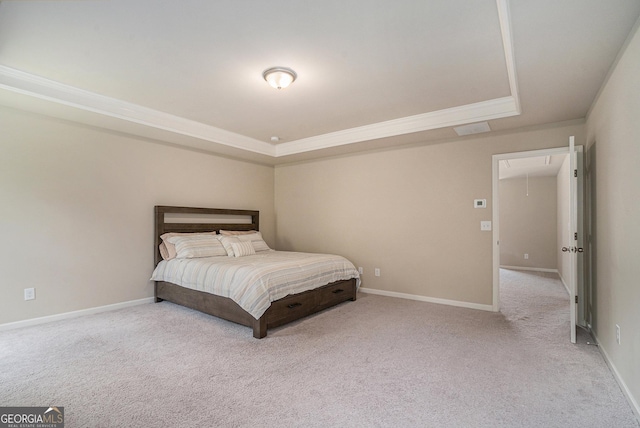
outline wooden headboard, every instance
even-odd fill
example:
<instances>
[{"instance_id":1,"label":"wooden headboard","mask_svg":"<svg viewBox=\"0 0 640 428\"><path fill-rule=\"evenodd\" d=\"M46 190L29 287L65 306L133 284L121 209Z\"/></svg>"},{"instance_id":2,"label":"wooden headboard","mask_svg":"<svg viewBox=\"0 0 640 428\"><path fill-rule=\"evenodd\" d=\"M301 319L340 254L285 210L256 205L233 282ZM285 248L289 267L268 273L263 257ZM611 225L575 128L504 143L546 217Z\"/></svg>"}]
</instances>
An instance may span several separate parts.
<instances>
[{"instance_id":1,"label":"wooden headboard","mask_svg":"<svg viewBox=\"0 0 640 428\"><path fill-rule=\"evenodd\" d=\"M155 206L154 262L157 265L162 259L159 249L162 234L170 232L204 232L224 230L259 230L259 211L251 210L222 209L212 208L179 207L169 206ZM165 214L174 215L178 217L194 217L195 221L180 220L176 222L166 218ZM203 221L206 217L210 217L212 222ZM240 222L238 217L242 217L244 221ZM224 219L228 216L228 220Z\"/></svg>"}]
</instances>

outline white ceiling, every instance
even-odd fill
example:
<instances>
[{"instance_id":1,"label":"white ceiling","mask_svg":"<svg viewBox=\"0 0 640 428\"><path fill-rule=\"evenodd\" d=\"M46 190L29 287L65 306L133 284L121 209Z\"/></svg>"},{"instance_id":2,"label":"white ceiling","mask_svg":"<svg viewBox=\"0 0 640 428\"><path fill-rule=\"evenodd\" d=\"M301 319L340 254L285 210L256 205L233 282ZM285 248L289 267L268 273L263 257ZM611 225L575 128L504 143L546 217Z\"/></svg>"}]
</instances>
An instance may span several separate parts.
<instances>
[{"instance_id":1,"label":"white ceiling","mask_svg":"<svg viewBox=\"0 0 640 428\"><path fill-rule=\"evenodd\" d=\"M499 180L505 179L529 177L557 176L564 162L568 158L569 154L562 154L558 155L536 156L518 158L503 160L499 161Z\"/></svg>"},{"instance_id":2,"label":"white ceiling","mask_svg":"<svg viewBox=\"0 0 640 428\"><path fill-rule=\"evenodd\" d=\"M306 2L291 0L209 0L157 1L151 0L0 1L0 104L203 150L272 164L361 150L456 137L453 126L488 121L492 131L584 118L618 53L640 14L640 0L405 0L396 2L353 0ZM274 66L291 67L299 77L288 89L274 90L262 78L261 71ZM272 135L280 138L278 145L271 142Z\"/></svg>"}]
</instances>

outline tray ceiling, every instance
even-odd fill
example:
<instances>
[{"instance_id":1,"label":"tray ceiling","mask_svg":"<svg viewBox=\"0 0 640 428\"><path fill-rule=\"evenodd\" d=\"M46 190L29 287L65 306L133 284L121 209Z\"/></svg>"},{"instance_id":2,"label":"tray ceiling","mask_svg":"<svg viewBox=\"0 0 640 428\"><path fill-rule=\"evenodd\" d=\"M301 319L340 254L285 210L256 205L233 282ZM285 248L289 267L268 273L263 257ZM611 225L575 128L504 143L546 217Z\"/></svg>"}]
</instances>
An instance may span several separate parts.
<instances>
[{"instance_id":1,"label":"tray ceiling","mask_svg":"<svg viewBox=\"0 0 640 428\"><path fill-rule=\"evenodd\" d=\"M387 2L347 1L299 2L291 0L253 1L167 1L145 0L0 2L0 104L202 150L272 163L395 144L456 137L451 127L488 120L493 131L583 118L640 12L638 0L527 1L523 0L442 0ZM288 89L274 90L262 78L262 71L273 66L291 67L299 77ZM270 137L279 136L277 145Z\"/></svg>"}]
</instances>

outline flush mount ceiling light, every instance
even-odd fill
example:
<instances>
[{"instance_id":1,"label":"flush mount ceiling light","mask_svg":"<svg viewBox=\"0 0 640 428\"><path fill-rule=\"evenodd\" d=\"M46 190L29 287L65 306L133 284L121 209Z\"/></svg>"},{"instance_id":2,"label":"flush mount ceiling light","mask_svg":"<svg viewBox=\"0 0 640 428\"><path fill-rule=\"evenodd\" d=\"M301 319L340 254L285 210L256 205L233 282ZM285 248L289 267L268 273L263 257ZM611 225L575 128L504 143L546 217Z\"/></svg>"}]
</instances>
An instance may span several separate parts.
<instances>
[{"instance_id":1,"label":"flush mount ceiling light","mask_svg":"<svg viewBox=\"0 0 640 428\"><path fill-rule=\"evenodd\" d=\"M297 74L291 69L283 67L275 67L267 69L263 72L263 76L266 81L274 88L279 89L285 88L291 84L297 78Z\"/></svg>"}]
</instances>

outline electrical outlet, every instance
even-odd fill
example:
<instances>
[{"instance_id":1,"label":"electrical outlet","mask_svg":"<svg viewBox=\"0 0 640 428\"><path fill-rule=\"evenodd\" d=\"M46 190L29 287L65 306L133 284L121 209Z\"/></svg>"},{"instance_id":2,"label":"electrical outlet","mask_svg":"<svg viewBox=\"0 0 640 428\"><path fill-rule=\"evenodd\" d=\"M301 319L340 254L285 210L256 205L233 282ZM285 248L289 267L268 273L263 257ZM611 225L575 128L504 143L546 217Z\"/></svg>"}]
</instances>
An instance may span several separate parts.
<instances>
[{"instance_id":1,"label":"electrical outlet","mask_svg":"<svg viewBox=\"0 0 640 428\"><path fill-rule=\"evenodd\" d=\"M34 300L35 298L35 288L28 288L24 289L24 300Z\"/></svg>"},{"instance_id":2,"label":"electrical outlet","mask_svg":"<svg viewBox=\"0 0 640 428\"><path fill-rule=\"evenodd\" d=\"M527 253L524 254L524 258L525 260L529 259L529 254Z\"/></svg>"},{"instance_id":3,"label":"electrical outlet","mask_svg":"<svg viewBox=\"0 0 640 428\"><path fill-rule=\"evenodd\" d=\"M492 222L490 221L481 221L481 231L491 231L492 229Z\"/></svg>"},{"instance_id":4,"label":"electrical outlet","mask_svg":"<svg viewBox=\"0 0 640 428\"><path fill-rule=\"evenodd\" d=\"M359 274L360 274L362 275L364 271L363 268L364 267L358 267Z\"/></svg>"},{"instance_id":5,"label":"electrical outlet","mask_svg":"<svg viewBox=\"0 0 640 428\"><path fill-rule=\"evenodd\" d=\"M375 268L374 273L376 277L380 277L381 276L380 274L380 270L379 268Z\"/></svg>"},{"instance_id":6,"label":"electrical outlet","mask_svg":"<svg viewBox=\"0 0 640 428\"><path fill-rule=\"evenodd\" d=\"M616 324L616 338L617 344L620 344L621 342L620 326Z\"/></svg>"}]
</instances>

